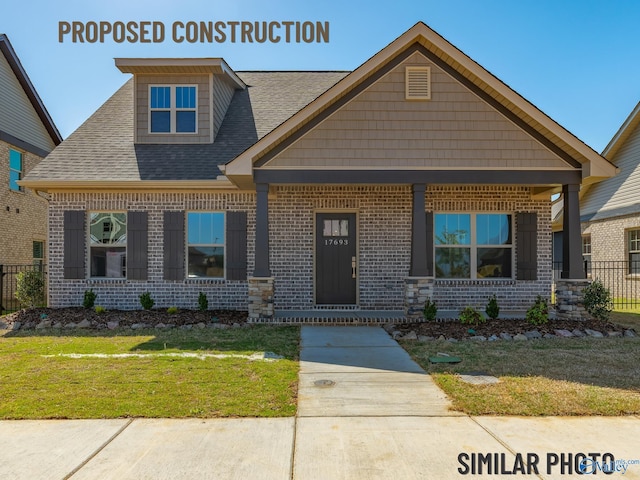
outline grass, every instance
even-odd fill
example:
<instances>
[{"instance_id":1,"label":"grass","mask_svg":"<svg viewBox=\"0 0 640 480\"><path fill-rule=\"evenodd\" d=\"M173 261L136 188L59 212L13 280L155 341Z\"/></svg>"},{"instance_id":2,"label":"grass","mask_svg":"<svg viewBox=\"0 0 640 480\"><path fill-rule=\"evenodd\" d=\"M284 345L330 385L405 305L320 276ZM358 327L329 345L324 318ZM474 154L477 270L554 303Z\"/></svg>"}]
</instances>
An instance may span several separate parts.
<instances>
[{"instance_id":1,"label":"grass","mask_svg":"<svg viewBox=\"0 0 640 480\"><path fill-rule=\"evenodd\" d=\"M422 343L403 340L402 345L421 366L432 375L435 381L452 400L454 409L472 415L520 415L529 416L552 415L640 415L640 363L638 357L640 337L633 338L581 339L552 339L541 341L515 342L466 342L452 343L443 341ZM499 384L479 386L464 383L457 374L466 372L482 372L500 378ZM442 352L461 357L464 361L454 365L430 364L428 357Z\"/></svg>"},{"instance_id":2,"label":"grass","mask_svg":"<svg viewBox=\"0 0 640 480\"><path fill-rule=\"evenodd\" d=\"M212 329L194 330L95 332L28 331L6 332L0 336L0 419L160 417L167 418L202 417L259 417L292 416L296 410L299 328L257 326L246 329L216 330ZM285 359L273 361L253 361L243 358L194 358L158 356L157 353L209 353L246 354L267 351L281 355ZM58 355L71 354L108 354L131 353L151 355L143 358L71 358Z\"/></svg>"}]
</instances>

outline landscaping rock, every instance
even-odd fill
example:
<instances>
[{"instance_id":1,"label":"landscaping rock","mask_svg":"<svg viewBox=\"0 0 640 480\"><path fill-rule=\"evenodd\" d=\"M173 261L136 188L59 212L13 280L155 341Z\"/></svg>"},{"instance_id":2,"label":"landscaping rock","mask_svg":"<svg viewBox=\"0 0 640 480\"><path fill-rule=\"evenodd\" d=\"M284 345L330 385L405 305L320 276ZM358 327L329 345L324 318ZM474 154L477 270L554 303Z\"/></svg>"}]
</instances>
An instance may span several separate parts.
<instances>
[{"instance_id":1,"label":"landscaping rock","mask_svg":"<svg viewBox=\"0 0 640 480\"><path fill-rule=\"evenodd\" d=\"M625 330L624 335L626 337L635 337L637 336L634 330L630 329L626 329L628 330Z\"/></svg>"},{"instance_id":2,"label":"landscaping rock","mask_svg":"<svg viewBox=\"0 0 640 480\"><path fill-rule=\"evenodd\" d=\"M226 329L230 328L230 326L226 324L220 323L213 323L209 325L211 326L209 327L216 329Z\"/></svg>"},{"instance_id":3,"label":"landscaping rock","mask_svg":"<svg viewBox=\"0 0 640 480\"><path fill-rule=\"evenodd\" d=\"M610 337L622 337L623 335L623 333L618 331L609 331L608 333L607 331L607 336Z\"/></svg>"},{"instance_id":4,"label":"landscaping rock","mask_svg":"<svg viewBox=\"0 0 640 480\"><path fill-rule=\"evenodd\" d=\"M50 328L52 324L50 320L43 320L35 326L36 330L47 329L45 328Z\"/></svg>"},{"instance_id":5,"label":"landscaping rock","mask_svg":"<svg viewBox=\"0 0 640 480\"><path fill-rule=\"evenodd\" d=\"M59 322L57 322L51 326L55 329L59 329L63 328L63 324L62 323L58 321Z\"/></svg>"},{"instance_id":6,"label":"landscaping rock","mask_svg":"<svg viewBox=\"0 0 640 480\"><path fill-rule=\"evenodd\" d=\"M164 323L160 323L155 326L156 329L166 329L166 325Z\"/></svg>"},{"instance_id":7,"label":"landscaping rock","mask_svg":"<svg viewBox=\"0 0 640 480\"><path fill-rule=\"evenodd\" d=\"M70 322L66 324L64 328L66 329L70 329L78 327L77 326L77 324L73 322Z\"/></svg>"},{"instance_id":8,"label":"landscaping rock","mask_svg":"<svg viewBox=\"0 0 640 480\"><path fill-rule=\"evenodd\" d=\"M446 337L444 335L440 335L438 338L438 340L446 340Z\"/></svg>"},{"instance_id":9,"label":"landscaping rock","mask_svg":"<svg viewBox=\"0 0 640 480\"><path fill-rule=\"evenodd\" d=\"M585 329L585 333L590 336L596 338L601 338L604 336L601 332L594 330L589 329Z\"/></svg>"},{"instance_id":10,"label":"landscaping rock","mask_svg":"<svg viewBox=\"0 0 640 480\"><path fill-rule=\"evenodd\" d=\"M18 330L20 329L22 325L21 322L17 321L13 323L11 327L11 330Z\"/></svg>"},{"instance_id":11,"label":"landscaping rock","mask_svg":"<svg viewBox=\"0 0 640 480\"><path fill-rule=\"evenodd\" d=\"M395 324L387 323L386 325L385 323L382 327L386 332L390 334L396 329Z\"/></svg>"},{"instance_id":12,"label":"landscaping rock","mask_svg":"<svg viewBox=\"0 0 640 480\"><path fill-rule=\"evenodd\" d=\"M494 334L487 338L489 339L486 340L490 341L490 342L499 340L500 338Z\"/></svg>"},{"instance_id":13,"label":"landscaping rock","mask_svg":"<svg viewBox=\"0 0 640 480\"><path fill-rule=\"evenodd\" d=\"M417 340L417 335L415 331L411 331L400 338L403 340Z\"/></svg>"},{"instance_id":14,"label":"landscaping rock","mask_svg":"<svg viewBox=\"0 0 640 480\"><path fill-rule=\"evenodd\" d=\"M565 329L557 329L559 330L555 330L555 334L559 337L566 337L566 338L575 336L573 334L573 333Z\"/></svg>"},{"instance_id":15,"label":"landscaping rock","mask_svg":"<svg viewBox=\"0 0 640 480\"><path fill-rule=\"evenodd\" d=\"M487 340L488 339L484 336L480 335L476 335L469 338L470 340L474 341L478 341L483 342Z\"/></svg>"},{"instance_id":16,"label":"landscaping rock","mask_svg":"<svg viewBox=\"0 0 640 480\"><path fill-rule=\"evenodd\" d=\"M232 327L235 328L239 328L242 326L238 323L233 323Z\"/></svg>"},{"instance_id":17,"label":"landscaping rock","mask_svg":"<svg viewBox=\"0 0 640 480\"><path fill-rule=\"evenodd\" d=\"M2 321L0 321L0 330L5 330L9 328L9 325L6 323Z\"/></svg>"},{"instance_id":18,"label":"landscaping rock","mask_svg":"<svg viewBox=\"0 0 640 480\"><path fill-rule=\"evenodd\" d=\"M571 332L574 336L579 337L585 337L586 335L585 333L578 329L575 329Z\"/></svg>"},{"instance_id":19,"label":"landscaping rock","mask_svg":"<svg viewBox=\"0 0 640 480\"><path fill-rule=\"evenodd\" d=\"M543 338L548 339L557 338L556 335L554 335L550 333L545 333L543 336Z\"/></svg>"},{"instance_id":20,"label":"landscaping rock","mask_svg":"<svg viewBox=\"0 0 640 480\"><path fill-rule=\"evenodd\" d=\"M447 341L453 343L457 343L458 341L458 339L454 338L448 338Z\"/></svg>"},{"instance_id":21,"label":"landscaping rock","mask_svg":"<svg viewBox=\"0 0 640 480\"><path fill-rule=\"evenodd\" d=\"M419 335L418 337L418 341L425 342L431 341L435 340L435 337L422 335Z\"/></svg>"},{"instance_id":22,"label":"landscaping rock","mask_svg":"<svg viewBox=\"0 0 640 480\"><path fill-rule=\"evenodd\" d=\"M523 334L529 339L538 339L542 338L542 334L537 330L532 330L534 331L528 331Z\"/></svg>"},{"instance_id":23,"label":"landscaping rock","mask_svg":"<svg viewBox=\"0 0 640 480\"><path fill-rule=\"evenodd\" d=\"M84 319L76 325L76 328L84 329L89 328L92 326L90 321L86 319Z\"/></svg>"},{"instance_id":24,"label":"landscaping rock","mask_svg":"<svg viewBox=\"0 0 640 480\"><path fill-rule=\"evenodd\" d=\"M509 333L503 332L499 334L501 339L509 341L513 340L513 337Z\"/></svg>"},{"instance_id":25,"label":"landscaping rock","mask_svg":"<svg viewBox=\"0 0 640 480\"><path fill-rule=\"evenodd\" d=\"M201 322L200 322L196 324L196 326L198 329L202 329L206 328L206 327L205 323Z\"/></svg>"},{"instance_id":26,"label":"landscaping rock","mask_svg":"<svg viewBox=\"0 0 640 480\"><path fill-rule=\"evenodd\" d=\"M397 340L402 338L402 333L396 330L391 333L393 340Z\"/></svg>"},{"instance_id":27,"label":"landscaping rock","mask_svg":"<svg viewBox=\"0 0 640 480\"><path fill-rule=\"evenodd\" d=\"M513 340L518 341L526 341L529 339L523 334L518 334L513 337Z\"/></svg>"},{"instance_id":28,"label":"landscaping rock","mask_svg":"<svg viewBox=\"0 0 640 480\"><path fill-rule=\"evenodd\" d=\"M113 330L118 328L119 326L119 322L117 321L110 321L106 323L108 330Z\"/></svg>"}]
</instances>

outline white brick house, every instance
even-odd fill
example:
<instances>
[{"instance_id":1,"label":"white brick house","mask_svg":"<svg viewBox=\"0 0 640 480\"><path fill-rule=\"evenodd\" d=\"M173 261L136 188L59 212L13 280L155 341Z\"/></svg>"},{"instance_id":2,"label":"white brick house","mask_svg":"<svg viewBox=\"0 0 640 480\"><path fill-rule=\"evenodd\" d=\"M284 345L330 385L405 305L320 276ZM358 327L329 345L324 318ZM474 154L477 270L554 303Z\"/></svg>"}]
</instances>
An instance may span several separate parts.
<instances>
[{"instance_id":1,"label":"white brick house","mask_svg":"<svg viewBox=\"0 0 640 480\"><path fill-rule=\"evenodd\" d=\"M504 309L524 309L539 295L548 296L552 285L550 194L563 190L569 206L577 205L577 193L581 182L594 182L613 175L616 168L425 25L418 23L353 72L235 72L221 59L116 59L116 67L134 77L27 177L24 184L50 193L50 305L80 305L85 289L92 288L106 308L137 308L139 294L149 290L159 306L196 307L198 292L204 291L214 307L246 309L255 321L269 321L276 311L324 309L402 310L416 316L429 295L443 308L482 307L494 292ZM579 213L569 209L566 232L573 242L580 242ZM568 255L564 278L580 278L580 257Z\"/></svg>"}]
</instances>

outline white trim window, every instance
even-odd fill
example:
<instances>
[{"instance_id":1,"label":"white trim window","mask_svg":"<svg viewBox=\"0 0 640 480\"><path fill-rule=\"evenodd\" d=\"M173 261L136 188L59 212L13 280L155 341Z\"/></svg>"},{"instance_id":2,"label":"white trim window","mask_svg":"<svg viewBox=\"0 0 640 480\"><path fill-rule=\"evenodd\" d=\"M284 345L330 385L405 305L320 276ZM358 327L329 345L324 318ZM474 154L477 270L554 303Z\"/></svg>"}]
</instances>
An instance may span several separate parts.
<instances>
[{"instance_id":1,"label":"white trim window","mask_svg":"<svg viewBox=\"0 0 640 480\"><path fill-rule=\"evenodd\" d=\"M14 149L10 148L9 151L9 187L11 191L23 192L23 187L19 186L17 182L22 179L24 171L24 157L23 153Z\"/></svg>"},{"instance_id":2,"label":"white trim window","mask_svg":"<svg viewBox=\"0 0 640 480\"><path fill-rule=\"evenodd\" d=\"M627 231L627 235L628 241L627 245L628 251L628 262L629 260L628 273L631 275L635 275L640 274L640 229L636 229Z\"/></svg>"},{"instance_id":3,"label":"white trim window","mask_svg":"<svg viewBox=\"0 0 640 480\"><path fill-rule=\"evenodd\" d=\"M189 278L206 278L225 279L225 214L221 212L188 212L187 217L187 272Z\"/></svg>"},{"instance_id":4,"label":"white trim window","mask_svg":"<svg viewBox=\"0 0 640 480\"><path fill-rule=\"evenodd\" d=\"M587 276L589 279L591 276L591 251L592 247L591 242L591 235L587 234L582 236L582 252L583 264L584 264Z\"/></svg>"},{"instance_id":5,"label":"white trim window","mask_svg":"<svg viewBox=\"0 0 640 480\"><path fill-rule=\"evenodd\" d=\"M127 214L123 212L90 212L89 217L89 254L90 274L92 278L126 278L126 256L127 234Z\"/></svg>"},{"instance_id":6,"label":"white trim window","mask_svg":"<svg viewBox=\"0 0 640 480\"><path fill-rule=\"evenodd\" d=\"M437 278L452 279L513 279L513 215L504 213L435 213L434 218L434 229L435 269Z\"/></svg>"},{"instance_id":7,"label":"white trim window","mask_svg":"<svg viewBox=\"0 0 640 480\"><path fill-rule=\"evenodd\" d=\"M149 85L149 133L197 133L197 85Z\"/></svg>"}]
</instances>

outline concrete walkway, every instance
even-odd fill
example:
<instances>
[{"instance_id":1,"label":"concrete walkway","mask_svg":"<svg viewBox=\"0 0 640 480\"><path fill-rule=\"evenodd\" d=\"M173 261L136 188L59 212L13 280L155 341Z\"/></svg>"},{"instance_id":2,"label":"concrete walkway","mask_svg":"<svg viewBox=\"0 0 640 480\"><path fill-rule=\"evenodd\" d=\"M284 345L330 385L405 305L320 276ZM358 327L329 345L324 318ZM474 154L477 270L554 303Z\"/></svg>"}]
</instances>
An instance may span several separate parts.
<instances>
[{"instance_id":1,"label":"concrete walkway","mask_svg":"<svg viewBox=\"0 0 640 480\"><path fill-rule=\"evenodd\" d=\"M263 479L267 480L400 479L515 478L507 473L518 467L517 458L534 463L527 478L558 479L585 478L576 472L576 455L611 453L616 460L638 461L613 475L596 472L596 478L640 479L640 417L527 418L470 417L449 412L446 397L396 343L379 327L303 327L298 417L273 419L151 420L23 421L0 421L0 479L15 480L61 479L138 480ZM478 453L486 455L491 465L472 461Z\"/></svg>"}]
</instances>

